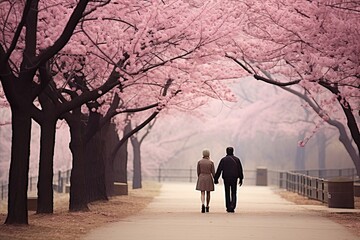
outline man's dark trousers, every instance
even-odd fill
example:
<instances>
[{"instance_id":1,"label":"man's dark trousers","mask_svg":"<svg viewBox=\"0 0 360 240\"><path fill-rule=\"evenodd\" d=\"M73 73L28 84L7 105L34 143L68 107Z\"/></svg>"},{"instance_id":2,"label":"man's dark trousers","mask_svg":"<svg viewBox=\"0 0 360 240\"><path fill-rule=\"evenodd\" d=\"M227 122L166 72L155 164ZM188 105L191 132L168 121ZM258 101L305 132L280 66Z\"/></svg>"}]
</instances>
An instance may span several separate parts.
<instances>
[{"instance_id":1,"label":"man's dark trousers","mask_svg":"<svg viewBox=\"0 0 360 240\"><path fill-rule=\"evenodd\" d=\"M224 179L225 197L226 202L226 206L227 212L234 212L235 208L236 208L237 198L237 178L233 179Z\"/></svg>"}]
</instances>

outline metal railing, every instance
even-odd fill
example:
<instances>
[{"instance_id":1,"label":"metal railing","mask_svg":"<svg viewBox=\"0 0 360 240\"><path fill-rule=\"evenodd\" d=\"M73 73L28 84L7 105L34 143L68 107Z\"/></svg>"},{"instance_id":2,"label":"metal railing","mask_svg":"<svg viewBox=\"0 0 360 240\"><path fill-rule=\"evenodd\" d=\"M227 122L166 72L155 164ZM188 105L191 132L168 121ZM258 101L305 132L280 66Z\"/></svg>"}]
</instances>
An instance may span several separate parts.
<instances>
[{"instance_id":1,"label":"metal railing","mask_svg":"<svg viewBox=\"0 0 360 240\"><path fill-rule=\"evenodd\" d=\"M70 182L70 176L71 170L68 170L64 171L59 171L56 173L54 173L53 182L53 188L55 192L63 192L65 184ZM37 190L37 186L38 176L30 176L28 180L28 193L32 192ZM1 194L0 192L1 197L0 200L3 200L7 198L8 194L8 183L6 182L2 182L0 188Z\"/></svg>"}]
</instances>

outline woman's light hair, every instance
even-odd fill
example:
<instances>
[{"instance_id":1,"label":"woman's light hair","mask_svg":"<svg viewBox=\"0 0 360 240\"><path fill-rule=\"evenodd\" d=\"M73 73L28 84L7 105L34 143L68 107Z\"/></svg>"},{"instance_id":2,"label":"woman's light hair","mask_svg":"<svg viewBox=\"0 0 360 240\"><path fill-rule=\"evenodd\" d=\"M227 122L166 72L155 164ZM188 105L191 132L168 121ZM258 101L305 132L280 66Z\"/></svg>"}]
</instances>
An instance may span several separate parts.
<instances>
[{"instance_id":1,"label":"woman's light hair","mask_svg":"<svg viewBox=\"0 0 360 240\"><path fill-rule=\"evenodd\" d=\"M203 149L202 155L203 153L203 157L208 158L209 158L210 154L210 151L206 149L204 151Z\"/></svg>"}]
</instances>

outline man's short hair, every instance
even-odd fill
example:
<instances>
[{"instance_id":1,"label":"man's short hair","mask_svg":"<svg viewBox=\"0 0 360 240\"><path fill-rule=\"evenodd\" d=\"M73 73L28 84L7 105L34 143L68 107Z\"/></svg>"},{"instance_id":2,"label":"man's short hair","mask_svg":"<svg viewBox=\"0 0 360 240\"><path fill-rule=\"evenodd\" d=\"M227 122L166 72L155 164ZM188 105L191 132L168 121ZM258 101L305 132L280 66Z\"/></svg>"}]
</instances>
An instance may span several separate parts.
<instances>
[{"instance_id":1,"label":"man's short hair","mask_svg":"<svg viewBox=\"0 0 360 240\"><path fill-rule=\"evenodd\" d=\"M233 155L234 151L233 147L227 147L226 150L227 155Z\"/></svg>"}]
</instances>

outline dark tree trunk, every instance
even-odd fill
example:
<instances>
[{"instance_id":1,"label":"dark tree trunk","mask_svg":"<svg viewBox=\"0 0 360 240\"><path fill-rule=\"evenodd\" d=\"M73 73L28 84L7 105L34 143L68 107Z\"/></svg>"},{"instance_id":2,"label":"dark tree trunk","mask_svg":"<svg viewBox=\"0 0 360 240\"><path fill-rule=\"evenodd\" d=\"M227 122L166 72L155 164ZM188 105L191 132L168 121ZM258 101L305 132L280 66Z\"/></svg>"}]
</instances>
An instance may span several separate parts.
<instances>
[{"instance_id":1,"label":"dark tree trunk","mask_svg":"<svg viewBox=\"0 0 360 240\"><path fill-rule=\"evenodd\" d=\"M114 167L116 162L114 159L114 163L110 156L114 148L119 141L119 137L116 131L116 127L115 124L108 122L108 123L104 125L103 130L104 134L103 135L104 138L106 138L106 144L103 140L104 146L103 144L104 153L106 157L105 166L105 172L106 190L107 196L112 196L113 194L113 184L115 180L114 175L115 177L115 171ZM116 159L119 159L119 152L116 156Z\"/></svg>"},{"instance_id":2,"label":"dark tree trunk","mask_svg":"<svg viewBox=\"0 0 360 240\"><path fill-rule=\"evenodd\" d=\"M330 124L338 129L339 133L339 140L343 145L351 158L353 162L357 172L358 177L360 173L360 159L359 155L360 153L358 153L352 144L351 138L348 137L345 127L342 123L339 122L334 120L330 120L329 123Z\"/></svg>"},{"instance_id":3,"label":"dark tree trunk","mask_svg":"<svg viewBox=\"0 0 360 240\"><path fill-rule=\"evenodd\" d=\"M31 119L29 111L30 107L27 108L26 105L20 108L12 107L12 136L11 159L9 174L8 197L8 213L5 224L28 224L27 195L29 164L30 146L31 126Z\"/></svg>"},{"instance_id":4,"label":"dark tree trunk","mask_svg":"<svg viewBox=\"0 0 360 240\"><path fill-rule=\"evenodd\" d=\"M37 213L53 213L53 161L55 141L56 125L56 119L51 118L46 120L41 124L40 155L39 167L38 190Z\"/></svg>"},{"instance_id":5,"label":"dark tree trunk","mask_svg":"<svg viewBox=\"0 0 360 240\"><path fill-rule=\"evenodd\" d=\"M137 189L142 188L142 182L141 163L141 150L140 146L141 146L140 142L134 137L130 137L131 140L133 151L133 189Z\"/></svg>"},{"instance_id":6,"label":"dark tree trunk","mask_svg":"<svg viewBox=\"0 0 360 240\"><path fill-rule=\"evenodd\" d=\"M119 150L119 161L120 167L119 165L119 170L118 174L115 175L115 180L116 182L127 183L127 172L128 154L127 148L128 146L128 141L126 141Z\"/></svg>"},{"instance_id":7,"label":"dark tree trunk","mask_svg":"<svg viewBox=\"0 0 360 240\"><path fill-rule=\"evenodd\" d=\"M55 43L50 47L43 51L37 56L37 47L36 43L38 14L38 1L26 1L22 17L19 16L19 25L18 25L14 34L13 44L5 51L2 45L0 48L0 79L7 99L10 104L12 112L12 142L11 159L9 179L8 215L5 224L28 224L27 199L28 175L29 166L31 123L31 118L30 111L33 101L36 97L39 91L32 92L32 88L33 78L40 65L45 63L64 47L72 35L75 28L79 21L83 16L83 12L87 6L88 0L80 0L70 18L63 32ZM23 52L23 56L18 79L13 73L15 72L10 68L10 64L9 58L15 48L20 47L16 45L23 29L25 31L24 38L26 43ZM40 81L41 88L47 85L47 82Z\"/></svg>"},{"instance_id":8,"label":"dark tree trunk","mask_svg":"<svg viewBox=\"0 0 360 240\"><path fill-rule=\"evenodd\" d=\"M48 97L48 94L43 93L39 95L39 101L41 105L42 111L40 115L34 114L34 118L38 123L41 127L40 148L40 152L38 182L38 192L37 209L37 213L53 213L53 163L55 142L56 128L56 123L58 118L56 112L56 107ZM42 81L46 77L42 74Z\"/></svg>"},{"instance_id":9,"label":"dark tree trunk","mask_svg":"<svg viewBox=\"0 0 360 240\"><path fill-rule=\"evenodd\" d=\"M7 98L10 104L12 113L12 135L11 158L9 178L8 197L8 215L5 224L28 224L27 197L29 163L31 131L31 116L30 112L32 104L34 98L32 92L32 84L33 78L37 69L31 68L33 59L36 54L36 38L38 1L26 2L26 8L29 7L28 12L23 16L26 21L24 24L26 31L25 38L26 44L23 53L24 57L20 67L20 72L18 78L13 75L8 60L2 59L5 55L1 46L0 54L0 69L2 85Z\"/></svg>"},{"instance_id":10,"label":"dark tree trunk","mask_svg":"<svg viewBox=\"0 0 360 240\"><path fill-rule=\"evenodd\" d=\"M82 115L79 107L78 109L73 110L71 117L67 117L66 119L70 128L70 133L71 137L70 148L73 158L71 175L70 180L70 198L69 211L81 211L88 210L86 193L85 176L85 169L84 146L83 136L84 130L84 126L82 122Z\"/></svg>"},{"instance_id":11,"label":"dark tree trunk","mask_svg":"<svg viewBox=\"0 0 360 240\"><path fill-rule=\"evenodd\" d=\"M111 196L113 195L114 187L113 182L114 184L114 171L112 162L111 162L109 157L107 155L105 163L105 178L106 194L107 196Z\"/></svg>"},{"instance_id":12,"label":"dark tree trunk","mask_svg":"<svg viewBox=\"0 0 360 240\"><path fill-rule=\"evenodd\" d=\"M101 141L100 134L96 134L87 144L86 149L86 185L88 201L90 202L100 200L108 200L106 192L105 181L105 169L104 162L102 154L102 149L100 143Z\"/></svg>"},{"instance_id":13,"label":"dark tree trunk","mask_svg":"<svg viewBox=\"0 0 360 240\"><path fill-rule=\"evenodd\" d=\"M116 159L111 159L114 163L114 178L115 182L118 182L127 183L127 171L128 153L127 149L128 145L128 140L126 140L121 146L116 156ZM124 129L124 136L129 132L131 131L131 125L127 124Z\"/></svg>"},{"instance_id":14,"label":"dark tree trunk","mask_svg":"<svg viewBox=\"0 0 360 240\"><path fill-rule=\"evenodd\" d=\"M109 161L113 162L113 178L114 182L127 182L126 176L127 174L125 169L127 166L127 160L126 160L128 156L127 147L127 142L125 142L121 148L119 150L115 158L116 159L110 159Z\"/></svg>"},{"instance_id":15,"label":"dark tree trunk","mask_svg":"<svg viewBox=\"0 0 360 240\"><path fill-rule=\"evenodd\" d=\"M100 200L108 200L106 192L105 179L105 164L103 151L102 134L102 130L99 130L99 121L101 117L100 113L91 112L89 118L87 126L87 133L96 132L96 135L92 134L89 140L87 136L86 151L86 180L86 186L88 197L89 202Z\"/></svg>"}]
</instances>

